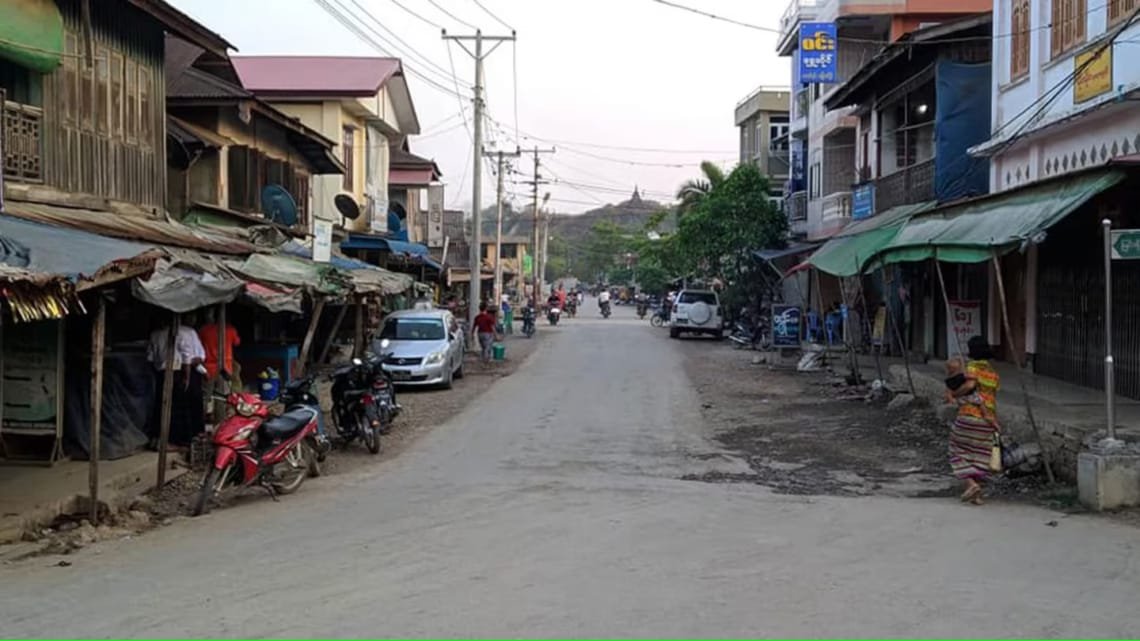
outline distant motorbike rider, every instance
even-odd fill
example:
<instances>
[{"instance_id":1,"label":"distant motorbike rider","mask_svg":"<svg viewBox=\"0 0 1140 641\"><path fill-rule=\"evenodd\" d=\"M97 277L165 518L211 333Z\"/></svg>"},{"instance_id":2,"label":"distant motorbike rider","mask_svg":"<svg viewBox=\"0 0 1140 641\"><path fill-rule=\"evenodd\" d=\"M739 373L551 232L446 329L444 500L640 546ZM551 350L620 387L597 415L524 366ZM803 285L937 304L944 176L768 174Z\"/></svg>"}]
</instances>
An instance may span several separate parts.
<instances>
[{"instance_id":1,"label":"distant motorbike rider","mask_svg":"<svg viewBox=\"0 0 1140 641\"><path fill-rule=\"evenodd\" d=\"M522 312L523 328L523 333L528 336L533 333L536 317L535 305L533 299L528 299Z\"/></svg>"},{"instance_id":2,"label":"distant motorbike rider","mask_svg":"<svg viewBox=\"0 0 1140 641\"><path fill-rule=\"evenodd\" d=\"M648 298L643 292L639 292L635 297L637 313L640 318L643 318L646 314L648 310Z\"/></svg>"},{"instance_id":3,"label":"distant motorbike rider","mask_svg":"<svg viewBox=\"0 0 1140 641\"><path fill-rule=\"evenodd\" d=\"M604 311L608 309L610 305L611 293L607 290L602 290L598 297L599 309Z\"/></svg>"}]
</instances>

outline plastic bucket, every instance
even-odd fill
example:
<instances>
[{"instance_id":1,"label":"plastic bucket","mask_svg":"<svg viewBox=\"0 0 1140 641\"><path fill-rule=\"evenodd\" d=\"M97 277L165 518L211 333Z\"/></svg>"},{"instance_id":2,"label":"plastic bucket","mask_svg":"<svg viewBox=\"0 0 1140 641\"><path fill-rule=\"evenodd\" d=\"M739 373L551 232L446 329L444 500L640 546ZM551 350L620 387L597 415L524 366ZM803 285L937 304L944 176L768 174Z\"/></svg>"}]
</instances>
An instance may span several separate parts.
<instances>
[{"instance_id":1,"label":"plastic bucket","mask_svg":"<svg viewBox=\"0 0 1140 641\"><path fill-rule=\"evenodd\" d=\"M268 401L276 400L280 394L280 386L281 382L279 378L271 378L269 379L261 379L259 386L259 394L261 399Z\"/></svg>"},{"instance_id":2,"label":"plastic bucket","mask_svg":"<svg viewBox=\"0 0 1140 641\"><path fill-rule=\"evenodd\" d=\"M504 344L500 343L496 343L492 345L492 356L493 360L498 361L503 361L505 358L505 354L506 348Z\"/></svg>"}]
</instances>

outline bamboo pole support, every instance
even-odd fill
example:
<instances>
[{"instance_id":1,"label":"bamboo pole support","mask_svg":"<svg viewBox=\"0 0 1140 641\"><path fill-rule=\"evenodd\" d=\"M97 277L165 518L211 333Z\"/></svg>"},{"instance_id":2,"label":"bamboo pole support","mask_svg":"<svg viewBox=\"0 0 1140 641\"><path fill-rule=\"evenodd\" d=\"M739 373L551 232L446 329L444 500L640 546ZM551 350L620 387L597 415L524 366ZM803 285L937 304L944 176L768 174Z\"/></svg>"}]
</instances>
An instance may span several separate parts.
<instances>
[{"instance_id":1,"label":"bamboo pole support","mask_svg":"<svg viewBox=\"0 0 1140 641\"><path fill-rule=\"evenodd\" d=\"M98 301L92 326L91 378L90 403L91 405L90 414L89 477L89 519L92 525L98 525L99 519L98 501L100 479L101 435L101 414L103 391L106 313L106 304L102 294L98 294Z\"/></svg>"},{"instance_id":2,"label":"bamboo pole support","mask_svg":"<svg viewBox=\"0 0 1140 641\"><path fill-rule=\"evenodd\" d=\"M172 313L167 345L167 349L164 367L163 390L161 402L159 443L158 444L158 464L156 484L156 488L161 488L165 483L168 443L169 439L174 381L174 364L178 331L180 325L181 315L177 313Z\"/></svg>"}]
</instances>

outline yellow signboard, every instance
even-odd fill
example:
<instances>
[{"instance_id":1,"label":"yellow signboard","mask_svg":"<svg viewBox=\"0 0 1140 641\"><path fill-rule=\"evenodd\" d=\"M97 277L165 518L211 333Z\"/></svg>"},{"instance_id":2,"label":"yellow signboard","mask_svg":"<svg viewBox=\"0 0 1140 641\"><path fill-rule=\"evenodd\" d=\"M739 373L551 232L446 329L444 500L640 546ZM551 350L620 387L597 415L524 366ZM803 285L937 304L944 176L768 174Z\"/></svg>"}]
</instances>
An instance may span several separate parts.
<instances>
[{"instance_id":1,"label":"yellow signboard","mask_svg":"<svg viewBox=\"0 0 1140 641\"><path fill-rule=\"evenodd\" d=\"M1112 46L1108 45L1077 54L1074 59L1074 64L1077 71L1074 81L1074 103L1081 103L1111 91L1113 87L1112 60Z\"/></svg>"}]
</instances>

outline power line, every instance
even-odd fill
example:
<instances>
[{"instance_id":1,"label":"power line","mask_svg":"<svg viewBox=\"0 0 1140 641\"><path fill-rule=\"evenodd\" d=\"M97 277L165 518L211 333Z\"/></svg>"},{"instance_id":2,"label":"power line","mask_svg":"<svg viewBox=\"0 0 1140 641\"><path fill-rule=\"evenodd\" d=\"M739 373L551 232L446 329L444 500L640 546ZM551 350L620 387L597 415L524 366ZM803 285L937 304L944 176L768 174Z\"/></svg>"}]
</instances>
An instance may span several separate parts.
<instances>
[{"instance_id":1,"label":"power line","mask_svg":"<svg viewBox=\"0 0 1140 641\"><path fill-rule=\"evenodd\" d=\"M447 70L424 55L418 52L416 48L412 46L387 27L370 11L357 0L349 0L369 19L387 34L390 38L403 45L406 51L393 46L403 57L415 59L422 62L439 76L450 82L453 78L453 74L448 74ZM369 28L379 38L383 37L373 29ZM337 0L345 10L349 9Z\"/></svg>"},{"instance_id":2,"label":"power line","mask_svg":"<svg viewBox=\"0 0 1140 641\"><path fill-rule=\"evenodd\" d=\"M450 18L471 29L478 30L478 27L456 16L443 7L434 0L428 0L428 2Z\"/></svg>"},{"instance_id":3,"label":"power line","mask_svg":"<svg viewBox=\"0 0 1140 641\"><path fill-rule=\"evenodd\" d=\"M458 78L455 74L455 66L451 48L451 42L446 40L446 44L449 61L451 68L457 96L459 95L459 91ZM473 135L467 121L463 97L460 97L459 102L460 109L463 119L463 123L469 139L473 142Z\"/></svg>"},{"instance_id":4,"label":"power line","mask_svg":"<svg viewBox=\"0 0 1140 641\"><path fill-rule=\"evenodd\" d=\"M465 118L463 121L443 129L426 134L416 136L416 141L421 141L439 136L456 130L461 128L468 129L468 124Z\"/></svg>"},{"instance_id":5,"label":"power line","mask_svg":"<svg viewBox=\"0 0 1140 641\"><path fill-rule=\"evenodd\" d=\"M480 0L472 0L476 5L486 13L500 24L509 30L514 31L514 28L488 9Z\"/></svg>"},{"instance_id":6,"label":"power line","mask_svg":"<svg viewBox=\"0 0 1140 641\"><path fill-rule=\"evenodd\" d=\"M395 57L379 43L360 28L350 17L343 14L327 0L313 0L316 4L343 26L358 37L384 55L390 57ZM455 96L463 99L462 95L411 68L404 66L405 71L425 82L430 86L446 94Z\"/></svg>"},{"instance_id":7,"label":"power line","mask_svg":"<svg viewBox=\"0 0 1140 641\"><path fill-rule=\"evenodd\" d=\"M419 20L438 30L443 30L444 26L429 19L410 9L398 0L389 0L394 4L406 12L410 14Z\"/></svg>"},{"instance_id":8,"label":"power line","mask_svg":"<svg viewBox=\"0 0 1140 641\"><path fill-rule=\"evenodd\" d=\"M515 131L515 141L516 145L521 144L519 138L518 97L519 97L518 74L517 41L512 41L512 79L513 101L513 112Z\"/></svg>"},{"instance_id":9,"label":"power line","mask_svg":"<svg viewBox=\"0 0 1140 641\"><path fill-rule=\"evenodd\" d=\"M886 45L895 44L922 45L934 45L950 43L987 41L1023 35L1053 27L1052 23L1046 23L1026 30L980 36L969 36L940 38L918 41L893 41L880 39L862 38L840 36L836 40L844 42ZM764 26L746 22L722 16L689 6L666 0L649 0L661 5L691 13L715 20L750 29L779 35L783 35L784 31L778 28ZM1112 0L1086 10L1086 16L1107 7Z\"/></svg>"}]
</instances>

